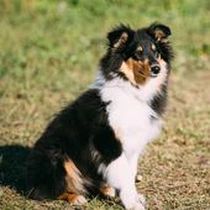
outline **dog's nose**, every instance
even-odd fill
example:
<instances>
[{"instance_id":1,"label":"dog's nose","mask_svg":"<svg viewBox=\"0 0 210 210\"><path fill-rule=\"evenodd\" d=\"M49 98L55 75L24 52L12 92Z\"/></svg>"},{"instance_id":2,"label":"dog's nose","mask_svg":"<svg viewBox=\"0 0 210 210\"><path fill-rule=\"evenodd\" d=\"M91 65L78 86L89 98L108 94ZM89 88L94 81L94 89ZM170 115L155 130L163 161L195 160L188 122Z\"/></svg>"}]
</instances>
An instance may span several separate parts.
<instances>
[{"instance_id":1,"label":"dog's nose","mask_svg":"<svg viewBox=\"0 0 210 210\"><path fill-rule=\"evenodd\" d=\"M154 76L156 76L160 71L160 66L158 65L152 65L151 67L151 71Z\"/></svg>"}]
</instances>

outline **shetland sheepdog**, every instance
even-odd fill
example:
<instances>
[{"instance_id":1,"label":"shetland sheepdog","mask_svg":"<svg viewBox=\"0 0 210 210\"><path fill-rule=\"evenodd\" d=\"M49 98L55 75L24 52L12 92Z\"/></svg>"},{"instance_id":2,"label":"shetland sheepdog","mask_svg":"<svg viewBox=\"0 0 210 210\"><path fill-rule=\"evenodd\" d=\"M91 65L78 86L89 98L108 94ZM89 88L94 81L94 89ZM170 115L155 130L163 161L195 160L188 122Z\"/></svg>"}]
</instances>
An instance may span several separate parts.
<instances>
[{"instance_id":1,"label":"shetland sheepdog","mask_svg":"<svg viewBox=\"0 0 210 210\"><path fill-rule=\"evenodd\" d=\"M168 37L171 33L170 27L161 24L155 23L147 27L135 30L122 24L115 28L107 34L108 44L107 51L100 61L99 68L96 78L92 85L72 103L64 108L50 123L42 135L35 144L27 162L27 181L30 192L30 197L36 199L62 199L74 204L86 204L88 196L99 194L112 197L118 194L125 209L142 210L146 208L144 197L136 191L135 181L139 156L141 156L147 143L159 135L162 124L162 117L165 110L167 99L167 88L173 54Z\"/></svg>"}]
</instances>

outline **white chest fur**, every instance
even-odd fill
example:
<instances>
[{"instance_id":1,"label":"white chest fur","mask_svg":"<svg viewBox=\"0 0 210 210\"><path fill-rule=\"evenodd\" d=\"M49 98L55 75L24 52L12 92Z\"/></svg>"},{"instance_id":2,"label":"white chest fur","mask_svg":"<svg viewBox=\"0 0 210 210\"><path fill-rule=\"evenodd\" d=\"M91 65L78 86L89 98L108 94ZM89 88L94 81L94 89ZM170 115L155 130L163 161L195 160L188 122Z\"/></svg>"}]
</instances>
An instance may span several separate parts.
<instances>
[{"instance_id":1,"label":"white chest fur","mask_svg":"<svg viewBox=\"0 0 210 210\"><path fill-rule=\"evenodd\" d=\"M114 131L117 138L121 141L123 146L123 150L129 155L136 153L140 154L143 150L145 146L148 142L159 134L161 126L161 121L156 114L147 103L146 101L140 99L141 94L140 90L133 92L134 88L130 84L123 81L112 81L107 83L101 90L102 99L105 101L110 102L107 107L108 119L110 124ZM155 120L151 120L151 117L157 118Z\"/></svg>"}]
</instances>

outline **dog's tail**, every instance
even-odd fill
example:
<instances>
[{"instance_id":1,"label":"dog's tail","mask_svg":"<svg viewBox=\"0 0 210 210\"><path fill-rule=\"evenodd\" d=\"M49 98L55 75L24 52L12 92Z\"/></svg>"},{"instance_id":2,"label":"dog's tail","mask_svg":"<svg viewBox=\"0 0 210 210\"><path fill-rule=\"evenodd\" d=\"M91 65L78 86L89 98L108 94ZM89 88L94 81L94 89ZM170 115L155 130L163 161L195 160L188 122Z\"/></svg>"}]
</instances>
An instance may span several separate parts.
<instances>
[{"instance_id":1,"label":"dog's tail","mask_svg":"<svg viewBox=\"0 0 210 210\"><path fill-rule=\"evenodd\" d=\"M64 178L66 173L63 167L63 161L61 157L60 152L54 149L55 150L46 150L48 151L40 150L35 148L35 150L34 148L29 156L27 163L27 196L30 198L37 200L50 199L54 199L59 195L64 192L65 188L65 182Z\"/></svg>"}]
</instances>

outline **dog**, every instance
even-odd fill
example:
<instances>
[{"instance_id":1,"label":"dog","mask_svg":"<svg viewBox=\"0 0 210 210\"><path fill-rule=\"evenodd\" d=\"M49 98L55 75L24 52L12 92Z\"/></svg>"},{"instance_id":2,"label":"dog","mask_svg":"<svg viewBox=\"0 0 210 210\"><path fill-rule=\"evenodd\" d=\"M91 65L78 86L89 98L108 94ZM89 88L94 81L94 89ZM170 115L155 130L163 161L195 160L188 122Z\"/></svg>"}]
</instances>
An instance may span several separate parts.
<instances>
[{"instance_id":1,"label":"dog","mask_svg":"<svg viewBox=\"0 0 210 210\"><path fill-rule=\"evenodd\" d=\"M162 124L162 119L167 103L167 89L173 55L173 51L168 38L172 33L168 26L158 23L154 23L147 27L135 30L126 25L121 24L107 34L108 44L107 51L100 61L98 74L93 84L73 102L56 115L33 147L27 163L27 181L30 191L29 196L34 199L62 199L74 204L85 204L87 196L99 194L113 197L118 193L123 206L127 209L145 210L145 198L137 192L135 185L135 179L137 172L138 159L142 154L147 143L159 135Z\"/></svg>"}]
</instances>

